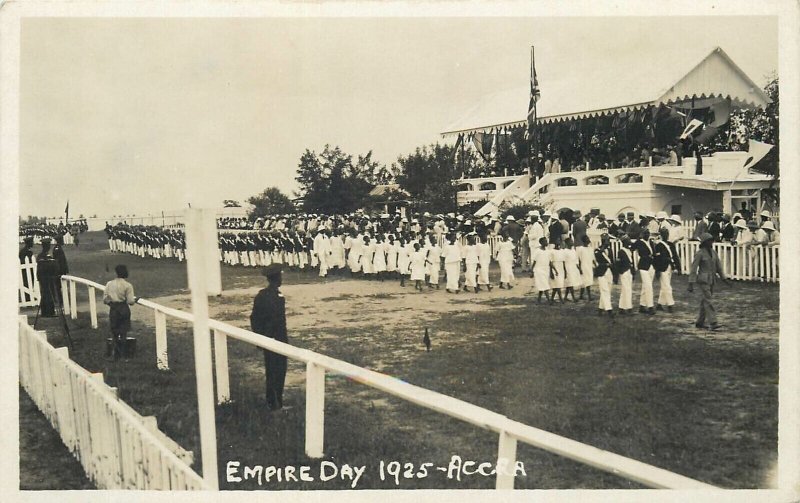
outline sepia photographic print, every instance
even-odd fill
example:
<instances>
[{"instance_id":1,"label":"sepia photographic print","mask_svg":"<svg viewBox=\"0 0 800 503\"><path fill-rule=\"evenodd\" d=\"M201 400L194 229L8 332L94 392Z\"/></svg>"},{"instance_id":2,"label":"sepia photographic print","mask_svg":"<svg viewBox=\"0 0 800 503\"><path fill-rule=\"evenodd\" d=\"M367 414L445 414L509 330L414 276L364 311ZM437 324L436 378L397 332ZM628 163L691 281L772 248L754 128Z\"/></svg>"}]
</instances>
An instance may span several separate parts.
<instances>
[{"instance_id":1,"label":"sepia photographic print","mask_svg":"<svg viewBox=\"0 0 800 503\"><path fill-rule=\"evenodd\" d=\"M2 4L2 170L4 261L4 487L13 499L194 498L220 498L325 499L522 500L538 499L796 501L800 492L798 448L797 233L797 2L731 4L642 2L557 5L549 3L247 3L7 2Z\"/></svg>"}]
</instances>

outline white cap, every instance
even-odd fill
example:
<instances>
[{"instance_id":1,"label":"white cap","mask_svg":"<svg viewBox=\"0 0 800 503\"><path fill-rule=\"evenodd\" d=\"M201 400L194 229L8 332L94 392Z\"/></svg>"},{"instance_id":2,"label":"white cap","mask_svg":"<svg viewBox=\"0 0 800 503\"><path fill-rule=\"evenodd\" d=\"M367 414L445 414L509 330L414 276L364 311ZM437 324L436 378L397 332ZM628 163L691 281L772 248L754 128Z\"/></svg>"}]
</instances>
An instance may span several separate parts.
<instances>
[{"instance_id":1,"label":"white cap","mask_svg":"<svg viewBox=\"0 0 800 503\"><path fill-rule=\"evenodd\" d=\"M744 219L742 218L738 220L737 221L734 225L736 227L742 229L746 229L747 227L747 225Z\"/></svg>"},{"instance_id":2,"label":"white cap","mask_svg":"<svg viewBox=\"0 0 800 503\"><path fill-rule=\"evenodd\" d=\"M677 214L672 214L669 219L678 223L681 223L682 221L682 220L681 216Z\"/></svg>"},{"instance_id":3,"label":"white cap","mask_svg":"<svg viewBox=\"0 0 800 503\"><path fill-rule=\"evenodd\" d=\"M540 215L539 211L538 210L534 210L530 212L530 216L534 216L539 217Z\"/></svg>"},{"instance_id":4,"label":"white cap","mask_svg":"<svg viewBox=\"0 0 800 503\"><path fill-rule=\"evenodd\" d=\"M536 211L537 210L530 210L527 215L529 216L533 216Z\"/></svg>"},{"instance_id":5,"label":"white cap","mask_svg":"<svg viewBox=\"0 0 800 503\"><path fill-rule=\"evenodd\" d=\"M771 220L763 223L761 227L763 229L773 230L774 232L775 228L774 224Z\"/></svg>"},{"instance_id":6,"label":"white cap","mask_svg":"<svg viewBox=\"0 0 800 503\"><path fill-rule=\"evenodd\" d=\"M767 217L770 218L771 216L770 212L768 210L764 210L759 214L763 217Z\"/></svg>"},{"instance_id":7,"label":"white cap","mask_svg":"<svg viewBox=\"0 0 800 503\"><path fill-rule=\"evenodd\" d=\"M512 215L508 215L506 218L506 221L509 222L513 221L515 220L513 216Z\"/></svg>"},{"instance_id":8,"label":"white cap","mask_svg":"<svg viewBox=\"0 0 800 503\"><path fill-rule=\"evenodd\" d=\"M660 211L656 214L656 218L661 219L666 219L667 217L667 215L665 211Z\"/></svg>"}]
</instances>

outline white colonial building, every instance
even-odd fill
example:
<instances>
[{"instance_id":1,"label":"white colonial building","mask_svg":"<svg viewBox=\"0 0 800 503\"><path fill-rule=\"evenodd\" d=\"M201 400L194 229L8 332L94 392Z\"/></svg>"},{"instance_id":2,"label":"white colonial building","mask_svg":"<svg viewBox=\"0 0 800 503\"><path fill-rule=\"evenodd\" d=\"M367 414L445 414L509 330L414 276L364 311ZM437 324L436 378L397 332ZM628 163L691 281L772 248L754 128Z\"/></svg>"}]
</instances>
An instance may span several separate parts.
<instances>
[{"instance_id":1,"label":"white colonial building","mask_svg":"<svg viewBox=\"0 0 800 503\"><path fill-rule=\"evenodd\" d=\"M482 215L500 212L501 206L521 202L536 202L554 210L566 207L586 211L596 209L610 217L628 211L664 211L690 219L694 211L717 209L733 213L744 203L750 208L762 208L762 190L778 184L771 177L753 172L751 168L768 153L770 146L751 140L749 152L718 152L702 159L702 175L695 174L696 157L681 158L680 165L643 166L632 168L616 167L597 169L588 164L580 170L544 174L539 180L527 175L457 179L459 205L477 201L486 201L476 213ZM597 83L587 86L585 81L576 76L577 83L562 83L552 88L540 77L542 91L537 122L543 124L572 121L665 105L688 112L698 108L720 107L728 111L733 107L748 109L765 107L771 100L720 48L715 48L698 62L677 61L671 66L678 70L671 71L663 66L649 80L636 73L612 83ZM529 89L527 85L521 89L498 93L482 101L459 121L441 134L445 137L476 134L503 134L526 125L525 117Z\"/></svg>"}]
</instances>

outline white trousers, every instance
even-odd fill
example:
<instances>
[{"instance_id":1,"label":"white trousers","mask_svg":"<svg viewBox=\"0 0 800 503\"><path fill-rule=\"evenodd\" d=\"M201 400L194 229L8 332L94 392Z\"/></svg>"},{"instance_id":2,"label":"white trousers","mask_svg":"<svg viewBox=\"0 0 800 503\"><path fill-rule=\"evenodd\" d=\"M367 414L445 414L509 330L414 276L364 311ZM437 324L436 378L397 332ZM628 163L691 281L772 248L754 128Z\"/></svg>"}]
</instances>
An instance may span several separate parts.
<instances>
[{"instance_id":1,"label":"white trousers","mask_svg":"<svg viewBox=\"0 0 800 503\"><path fill-rule=\"evenodd\" d=\"M429 283L438 285L439 281L440 269L440 260L435 257L433 263L428 265Z\"/></svg>"},{"instance_id":2,"label":"white trousers","mask_svg":"<svg viewBox=\"0 0 800 503\"><path fill-rule=\"evenodd\" d=\"M500 282L503 283L510 284L514 281L513 264L512 260L503 260L498 262L500 267Z\"/></svg>"},{"instance_id":3,"label":"white trousers","mask_svg":"<svg viewBox=\"0 0 800 503\"><path fill-rule=\"evenodd\" d=\"M460 262L451 262L445 264L446 278L446 288L450 290L458 290L459 286L460 266Z\"/></svg>"},{"instance_id":4,"label":"white trousers","mask_svg":"<svg viewBox=\"0 0 800 503\"><path fill-rule=\"evenodd\" d=\"M627 310L632 309L632 275L630 271L627 271L619 275L620 289L620 296L618 305L619 309Z\"/></svg>"},{"instance_id":5,"label":"white trousers","mask_svg":"<svg viewBox=\"0 0 800 503\"><path fill-rule=\"evenodd\" d=\"M654 307L653 285L654 273L654 268L651 267L647 270L639 270L641 282L640 305L649 308Z\"/></svg>"},{"instance_id":6,"label":"white trousers","mask_svg":"<svg viewBox=\"0 0 800 503\"><path fill-rule=\"evenodd\" d=\"M478 275L478 285L489 285L489 263L486 264L480 264L480 267Z\"/></svg>"},{"instance_id":7,"label":"white trousers","mask_svg":"<svg viewBox=\"0 0 800 503\"><path fill-rule=\"evenodd\" d=\"M671 306L675 305L671 283L672 269L671 267L665 271L661 272L659 276L660 287L658 303L663 306Z\"/></svg>"},{"instance_id":8,"label":"white trousers","mask_svg":"<svg viewBox=\"0 0 800 503\"><path fill-rule=\"evenodd\" d=\"M324 254L319 256L319 276L324 278L327 274L328 270L328 263L327 256Z\"/></svg>"},{"instance_id":9,"label":"white trousers","mask_svg":"<svg viewBox=\"0 0 800 503\"><path fill-rule=\"evenodd\" d=\"M465 286L470 287L477 287L477 263L472 263L466 262L465 282Z\"/></svg>"},{"instance_id":10,"label":"white trousers","mask_svg":"<svg viewBox=\"0 0 800 503\"><path fill-rule=\"evenodd\" d=\"M606 311L612 310L611 295L612 274L610 270L606 270L605 274L596 278L598 283L600 296L599 300L598 309Z\"/></svg>"}]
</instances>

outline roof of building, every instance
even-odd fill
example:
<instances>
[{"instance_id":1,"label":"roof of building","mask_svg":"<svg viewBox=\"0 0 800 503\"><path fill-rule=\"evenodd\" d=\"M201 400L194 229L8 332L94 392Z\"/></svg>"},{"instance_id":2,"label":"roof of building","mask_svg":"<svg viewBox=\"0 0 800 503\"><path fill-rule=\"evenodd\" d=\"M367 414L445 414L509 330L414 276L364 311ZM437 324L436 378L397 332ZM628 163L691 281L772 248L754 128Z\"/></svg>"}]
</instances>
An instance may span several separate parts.
<instances>
[{"instance_id":1,"label":"roof of building","mask_svg":"<svg viewBox=\"0 0 800 503\"><path fill-rule=\"evenodd\" d=\"M538 80L541 93L537 106L537 122L544 123L590 117L662 104L686 104L689 109L694 98L696 107L709 106L696 100L730 98L734 105L745 108L765 107L770 101L769 96L742 71L721 48L717 47L708 52L704 50L702 59L696 54L657 55L632 68L612 69L606 60L595 68L579 68L580 74L570 75L568 79L548 80L546 72L539 71ZM496 128L525 126L531 85L524 76L520 87L500 91L486 97L443 131L442 135L475 132L490 132Z\"/></svg>"},{"instance_id":2,"label":"roof of building","mask_svg":"<svg viewBox=\"0 0 800 503\"><path fill-rule=\"evenodd\" d=\"M399 184L384 184L375 186L369 193L370 196L382 196L387 194L388 192L393 191L400 192L408 195L408 193L402 189L401 189Z\"/></svg>"}]
</instances>

